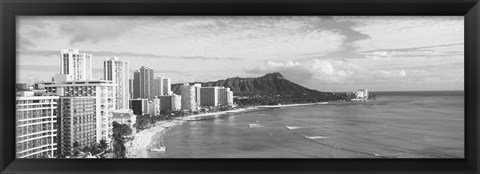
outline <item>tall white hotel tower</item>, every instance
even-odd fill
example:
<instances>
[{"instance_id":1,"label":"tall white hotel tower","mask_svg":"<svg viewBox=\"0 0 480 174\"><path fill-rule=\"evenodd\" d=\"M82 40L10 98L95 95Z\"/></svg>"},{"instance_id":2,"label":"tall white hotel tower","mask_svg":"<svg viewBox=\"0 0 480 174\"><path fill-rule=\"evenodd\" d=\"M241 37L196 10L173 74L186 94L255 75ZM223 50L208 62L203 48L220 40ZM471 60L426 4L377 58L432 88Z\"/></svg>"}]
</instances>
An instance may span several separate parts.
<instances>
[{"instance_id":1,"label":"tall white hotel tower","mask_svg":"<svg viewBox=\"0 0 480 174\"><path fill-rule=\"evenodd\" d=\"M115 90L116 96L116 108L117 110L128 109L130 95L129 97L129 69L128 62L126 61L119 60L118 57L107 57L105 61L104 62L104 80L113 81L113 83L117 84L116 91Z\"/></svg>"},{"instance_id":2,"label":"tall white hotel tower","mask_svg":"<svg viewBox=\"0 0 480 174\"><path fill-rule=\"evenodd\" d=\"M95 138L98 143L100 140L105 139L107 143L110 143L113 135L112 128L112 123L111 119L116 106L116 89L117 85L111 81L103 80L92 80L92 68L91 64L92 54L79 53L78 49L69 49L71 50L64 49L61 53L61 73L55 76L55 84L49 84L44 86L46 92L55 94L61 98L64 97L94 97L95 99L94 105L88 107L94 107L96 124L95 128L96 134Z\"/></svg>"},{"instance_id":3,"label":"tall white hotel tower","mask_svg":"<svg viewBox=\"0 0 480 174\"><path fill-rule=\"evenodd\" d=\"M60 63L61 65L61 73L59 74L63 75L68 76L64 81L72 81L91 80L92 78L92 61L91 63L92 56L91 54L83 53L79 53L79 49L63 49L61 53L61 59Z\"/></svg>"}]
</instances>

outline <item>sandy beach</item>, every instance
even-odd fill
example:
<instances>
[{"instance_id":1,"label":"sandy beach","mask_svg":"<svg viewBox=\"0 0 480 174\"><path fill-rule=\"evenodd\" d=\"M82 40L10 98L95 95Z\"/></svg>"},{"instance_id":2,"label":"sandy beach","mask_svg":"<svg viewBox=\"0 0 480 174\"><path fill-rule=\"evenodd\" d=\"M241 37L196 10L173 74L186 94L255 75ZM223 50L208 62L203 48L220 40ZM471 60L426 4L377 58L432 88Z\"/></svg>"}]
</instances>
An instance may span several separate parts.
<instances>
[{"instance_id":1,"label":"sandy beach","mask_svg":"<svg viewBox=\"0 0 480 174\"><path fill-rule=\"evenodd\" d=\"M304 106L315 105L328 104L328 102L320 102L316 103L307 103L297 104L293 104L277 105L266 105L258 106L258 108L278 108L287 107Z\"/></svg>"},{"instance_id":2,"label":"sandy beach","mask_svg":"<svg viewBox=\"0 0 480 174\"><path fill-rule=\"evenodd\" d=\"M147 158L147 154L148 150L152 147L155 141L154 138L156 134L163 134L163 133L166 129L177 125L180 125L184 122L180 120L170 120L168 121L160 121L151 126L151 127L141 131L135 135L135 137L133 141L129 141L125 143L126 151L126 157L129 158Z\"/></svg>"}]
</instances>

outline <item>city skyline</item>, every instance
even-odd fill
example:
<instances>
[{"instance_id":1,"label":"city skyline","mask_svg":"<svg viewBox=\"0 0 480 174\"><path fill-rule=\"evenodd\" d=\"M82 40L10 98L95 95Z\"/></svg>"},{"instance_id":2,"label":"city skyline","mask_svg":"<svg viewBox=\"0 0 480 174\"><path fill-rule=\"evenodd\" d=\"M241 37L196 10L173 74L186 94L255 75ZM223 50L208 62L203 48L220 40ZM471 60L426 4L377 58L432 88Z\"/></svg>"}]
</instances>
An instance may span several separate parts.
<instances>
[{"instance_id":1,"label":"city skyline","mask_svg":"<svg viewBox=\"0 0 480 174\"><path fill-rule=\"evenodd\" d=\"M155 71L155 77L167 77L172 79L171 84L200 81L211 81L233 77L257 77L270 72L280 72L289 80L319 91L350 91L367 87L372 91L463 90L464 83L463 68L463 17L293 17L108 17L21 17L17 19L18 36L17 55L17 82L49 81L56 74L60 72L58 62L61 49L78 49L82 52L92 54L93 78L100 79L103 75L103 62L106 57L115 56L130 63L130 78L133 78L133 72L143 66L147 66Z\"/></svg>"}]
</instances>

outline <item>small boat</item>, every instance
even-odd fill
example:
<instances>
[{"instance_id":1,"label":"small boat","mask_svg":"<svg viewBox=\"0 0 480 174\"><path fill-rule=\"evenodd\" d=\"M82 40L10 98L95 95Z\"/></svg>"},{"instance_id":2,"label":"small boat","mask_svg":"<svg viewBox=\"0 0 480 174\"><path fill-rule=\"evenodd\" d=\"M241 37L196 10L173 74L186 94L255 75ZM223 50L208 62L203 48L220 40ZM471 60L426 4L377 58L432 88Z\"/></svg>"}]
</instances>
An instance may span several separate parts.
<instances>
[{"instance_id":1,"label":"small boat","mask_svg":"<svg viewBox=\"0 0 480 174\"><path fill-rule=\"evenodd\" d=\"M164 144L163 137L160 137L160 144L158 148L152 148L148 151L155 152L166 152L166 148Z\"/></svg>"}]
</instances>

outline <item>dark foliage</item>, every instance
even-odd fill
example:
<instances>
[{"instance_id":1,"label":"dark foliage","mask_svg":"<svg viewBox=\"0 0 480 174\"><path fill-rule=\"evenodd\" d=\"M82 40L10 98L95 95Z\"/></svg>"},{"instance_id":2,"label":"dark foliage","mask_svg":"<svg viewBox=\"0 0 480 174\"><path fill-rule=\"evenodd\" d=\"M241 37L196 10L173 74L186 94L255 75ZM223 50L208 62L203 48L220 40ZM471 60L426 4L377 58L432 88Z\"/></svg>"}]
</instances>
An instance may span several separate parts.
<instances>
[{"instance_id":1,"label":"dark foliage","mask_svg":"<svg viewBox=\"0 0 480 174\"><path fill-rule=\"evenodd\" d=\"M123 158L127 157L125 155L126 149L124 143L125 143L125 139L124 136L126 136L131 135L132 131L132 130L128 125L124 124L118 124L117 122L113 122L112 127L113 125L113 151L115 155L116 158Z\"/></svg>"},{"instance_id":2,"label":"dark foliage","mask_svg":"<svg viewBox=\"0 0 480 174\"><path fill-rule=\"evenodd\" d=\"M102 150L106 150L108 148L108 144L107 144L105 139L101 139L103 140L100 140L99 146Z\"/></svg>"}]
</instances>

